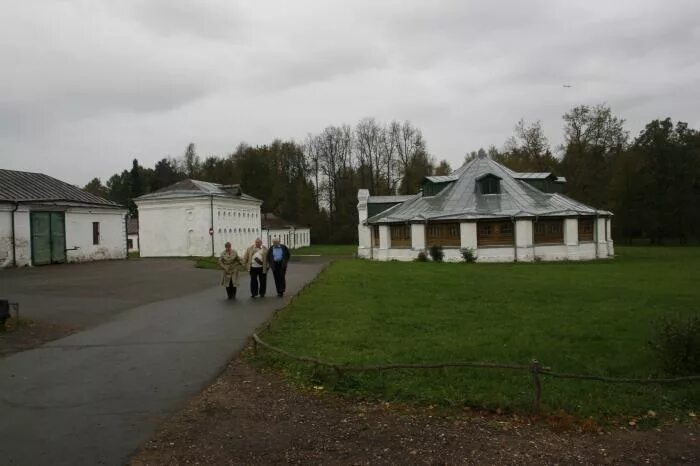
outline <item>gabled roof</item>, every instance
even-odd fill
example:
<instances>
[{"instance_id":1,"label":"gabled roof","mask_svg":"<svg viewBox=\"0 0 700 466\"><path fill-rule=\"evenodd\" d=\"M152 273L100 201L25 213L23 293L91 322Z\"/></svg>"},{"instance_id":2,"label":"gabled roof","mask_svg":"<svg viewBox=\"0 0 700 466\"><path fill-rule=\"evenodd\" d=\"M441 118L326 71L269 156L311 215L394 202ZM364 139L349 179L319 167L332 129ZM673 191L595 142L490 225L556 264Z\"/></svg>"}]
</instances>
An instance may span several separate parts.
<instances>
[{"instance_id":1,"label":"gabled roof","mask_svg":"<svg viewBox=\"0 0 700 466\"><path fill-rule=\"evenodd\" d=\"M94 206L113 208L123 208L119 204L100 197L67 183L44 174L0 169L0 202L47 203Z\"/></svg>"},{"instance_id":2,"label":"gabled roof","mask_svg":"<svg viewBox=\"0 0 700 466\"><path fill-rule=\"evenodd\" d=\"M436 195L427 197L418 194L403 202L368 219L368 223L396 223L432 220L464 220L484 218L551 216L584 215L610 215L610 212L598 210L560 194L543 192L518 178L519 174L487 157L478 157L462 166L453 173L455 180ZM478 179L490 174L501 179L499 194L479 194L474 186Z\"/></svg>"},{"instance_id":3,"label":"gabled roof","mask_svg":"<svg viewBox=\"0 0 700 466\"><path fill-rule=\"evenodd\" d=\"M144 200L174 199L207 196L212 196L222 198L231 198L263 203L258 199L243 193L239 185L224 185L203 181L190 179L186 179L160 189L152 193L143 195L135 199L139 201Z\"/></svg>"}]
</instances>

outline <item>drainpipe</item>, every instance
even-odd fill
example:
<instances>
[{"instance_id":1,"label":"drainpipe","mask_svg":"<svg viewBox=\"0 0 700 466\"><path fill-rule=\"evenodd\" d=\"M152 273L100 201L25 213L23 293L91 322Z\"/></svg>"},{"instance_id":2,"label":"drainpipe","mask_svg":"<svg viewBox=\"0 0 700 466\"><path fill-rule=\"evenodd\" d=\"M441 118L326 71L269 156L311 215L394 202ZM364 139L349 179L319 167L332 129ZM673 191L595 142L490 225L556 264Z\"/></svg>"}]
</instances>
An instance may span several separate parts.
<instances>
[{"instance_id":1,"label":"drainpipe","mask_svg":"<svg viewBox=\"0 0 700 466\"><path fill-rule=\"evenodd\" d=\"M210 231L213 233L210 235L211 239L211 257L215 257L214 235L214 227L213 220L214 222L213 207L213 195L210 195Z\"/></svg>"},{"instance_id":2,"label":"drainpipe","mask_svg":"<svg viewBox=\"0 0 700 466\"><path fill-rule=\"evenodd\" d=\"M514 238L514 262L518 262L517 241L517 226L516 221L514 215L513 217L512 215L511 220L513 224Z\"/></svg>"},{"instance_id":3,"label":"drainpipe","mask_svg":"<svg viewBox=\"0 0 700 466\"><path fill-rule=\"evenodd\" d=\"M124 217L125 221L124 227L125 239L126 257L127 261L129 259L128 238L128 227L129 213L127 212Z\"/></svg>"},{"instance_id":4,"label":"drainpipe","mask_svg":"<svg viewBox=\"0 0 700 466\"><path fill-rule=\"evenodd\" d=\"M11 219L12 241L12 259L13 267L17 267L16 254L16 245L15 222L15 213L18 209L19 205L19 202L15 202L15 206L11 214Z\"/></svg>"}]
</instances>

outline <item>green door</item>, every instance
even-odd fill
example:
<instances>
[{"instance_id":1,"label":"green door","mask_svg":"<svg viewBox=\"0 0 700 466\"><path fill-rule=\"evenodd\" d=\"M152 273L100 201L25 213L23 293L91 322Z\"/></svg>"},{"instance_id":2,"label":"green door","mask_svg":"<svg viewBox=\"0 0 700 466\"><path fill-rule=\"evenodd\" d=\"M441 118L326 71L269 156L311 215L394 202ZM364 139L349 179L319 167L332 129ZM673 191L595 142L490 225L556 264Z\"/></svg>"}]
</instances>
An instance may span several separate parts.
<instances>
[{"instance_id":1,"label":"green door","mask_svg":"<svg viewBox=\"0 0 700 466\"><path fill-rule=\"evenodd\" d=\"M52 263L62 263L66 261L65 227L65 218L63 212L51 212L50 215L51 239L51 259Z\"/></svg>"},{"instance_id":2,"label":"green door","mask_svg":"<svg viewBox=\"0 0 700 466\"><path fill-rule=\"evenodd\" d=\"M60 212L31 212L30 216L31 236L32 241L31 245L32 261L33 265L42 265L59 262L64 262L66 257L65 244L65 222L64 213Z\"/></svg>"}]
</instances>

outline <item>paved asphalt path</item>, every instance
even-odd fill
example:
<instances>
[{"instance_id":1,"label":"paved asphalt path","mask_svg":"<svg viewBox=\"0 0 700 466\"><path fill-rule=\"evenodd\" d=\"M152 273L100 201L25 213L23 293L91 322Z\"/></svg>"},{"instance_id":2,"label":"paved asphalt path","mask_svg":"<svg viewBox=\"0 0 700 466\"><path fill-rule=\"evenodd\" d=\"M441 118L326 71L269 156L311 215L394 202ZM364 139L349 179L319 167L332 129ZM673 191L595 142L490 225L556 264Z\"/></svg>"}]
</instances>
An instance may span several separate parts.
<instances>
[{"instance_id":1,"label":"paved asphalt path","mask_svg":"<svg viewBox=\"0 0 700 466\"><path fill-rule=\"evenodd\" d=\"M252 300L247 292L248 280L244 279L236 301L224 300L225 290L221 287L213 287L175 298L146 304L115 314L108 320L90 329L50 343L38 348L0 359L0 465L123 465L135 450L152 435L159 422L185 405L187 400L211 383L234 355L243 348L250 334L320 272L324 263L292 263L288 272L288 294L279 299L274 292L274 283L268 283L268 297Z\"/></svg>"}]
</instances>

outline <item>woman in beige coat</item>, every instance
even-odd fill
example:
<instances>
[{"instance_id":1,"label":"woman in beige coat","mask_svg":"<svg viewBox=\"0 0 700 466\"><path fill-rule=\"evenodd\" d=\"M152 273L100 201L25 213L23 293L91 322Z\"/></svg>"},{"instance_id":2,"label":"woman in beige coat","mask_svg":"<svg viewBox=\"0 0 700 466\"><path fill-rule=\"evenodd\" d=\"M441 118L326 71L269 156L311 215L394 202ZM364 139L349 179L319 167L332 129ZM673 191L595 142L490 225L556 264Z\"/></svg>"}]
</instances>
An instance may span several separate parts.
<instances>
[{"instance_id":1,"label":"woman in beige coat","mask_svg":"<svg viewBox=\"0 0 700 466\"><path fill-rule=\"evenodd\" d=\"M225 245L225 249L219 259L219 264L223 270L221 285L226 287L228 299L235 299L237 288L239 284L239 274L242 267L242 262L240 257L235 250L231 249L231 243L227 242Z\"/></svg>"}]
</instances>

